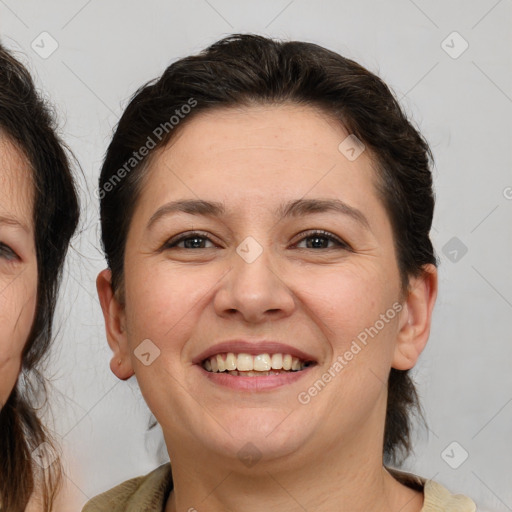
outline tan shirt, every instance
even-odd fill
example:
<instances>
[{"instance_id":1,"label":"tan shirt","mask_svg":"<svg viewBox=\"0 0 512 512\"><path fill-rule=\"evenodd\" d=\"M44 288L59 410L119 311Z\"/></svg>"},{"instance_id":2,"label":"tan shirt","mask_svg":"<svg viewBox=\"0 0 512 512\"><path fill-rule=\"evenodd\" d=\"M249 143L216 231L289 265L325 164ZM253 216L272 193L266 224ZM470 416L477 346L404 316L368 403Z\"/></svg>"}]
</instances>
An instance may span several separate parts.
<instances>
[{"instance_id":1,"label":"tan shirt","mask_svg":"<svg viewBox=\"0 0 512 512\"><path fill-rule=\"evenodd\" d=\"M135 478L127 481L102 494L98 495L86 504L81 512L164 512L167 499L173 487L170 464L168 463L159 467L145 476ZM476 512L476 506L472 500L462 495L453 495L447 489L437 482L419 477L415 475L387 468L394 477L402 483L417 490L424 490L424 505L421 512Z\"/></svg>"}]
</instances>

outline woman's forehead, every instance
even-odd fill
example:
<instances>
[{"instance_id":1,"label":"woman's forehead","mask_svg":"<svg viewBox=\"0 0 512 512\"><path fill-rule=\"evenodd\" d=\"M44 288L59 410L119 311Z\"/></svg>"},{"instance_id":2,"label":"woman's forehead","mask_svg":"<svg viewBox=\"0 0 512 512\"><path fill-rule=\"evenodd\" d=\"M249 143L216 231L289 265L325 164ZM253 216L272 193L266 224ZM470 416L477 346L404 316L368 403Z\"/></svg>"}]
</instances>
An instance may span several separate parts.
<instances>
[{"instance_id":1,"label":"woman's forehead","mask_svg":"<svg viewBox=\"0 0 512 512\"><path fill-rule=\"evenodd\" d=\"M214 151L229 149L257 147L262 141L270 147L281 147L292 150L302 150L315 147L317 151L336 150L339 144L348 134L342 123L327 114L321 109L311 106L291 103L268 104L222 108L217 108L198 113L190 121L186 123L181 131L181 136L169 144L169 148L192 144ZM333 141L338 143L332 147Z\"/></svg>"},{"instance_id":2,"label":"woman's forehead","mask_svg":"<svg viewBox=\"0 0 512 512\"><path fill-rule=\"evenodd\" d=\"M297 187L297 192L307 193L304 187L327 191L333 186L372 186L373 170L370 158L358 147L357 158L350 158L343 145L349 136L341 123L335 123L315 108L292 105L264 106L225 109L202 113L191 120L156 158L150 163L150 174L156 174L159 189L166 181L170 187L187 185L198 190L222 185L226 190L241 187L254 194L258 190L277 191Z\"/></svg>"},{"instance_id":3,"label":"woman's forehead","mask_svg":"<svg viewBox=\"0 0 512 512\"><path fill-rule=\"evenodd\" d=\"M19 219L20 223L26 226L32 226L32 208L34 191L30 164L23 152L12 143L9 139L4 136L0 136L0 215L7 216Z\"/></svg>"}]
</instances>

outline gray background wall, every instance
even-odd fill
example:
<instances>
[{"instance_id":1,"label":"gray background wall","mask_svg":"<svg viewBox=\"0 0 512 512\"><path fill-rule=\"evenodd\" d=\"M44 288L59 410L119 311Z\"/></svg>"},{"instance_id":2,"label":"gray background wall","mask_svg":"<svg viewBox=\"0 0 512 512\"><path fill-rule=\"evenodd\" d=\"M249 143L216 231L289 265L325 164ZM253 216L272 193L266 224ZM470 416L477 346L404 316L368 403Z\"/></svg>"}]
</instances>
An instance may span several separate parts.
<instances>
[{"instance_id":1,"label":"gray background wall","mask_svg":"<svg viewBox=\"0 0 512 512\"><path fill-rule=\"evenodd\" d=\"M510 332L512 312L512 182L510 145L512 130L512 4L511 0L451 1L402 0L380 1L289 0L265 1L204 0L124 2L120 0L74 0L70 1L0 0L0 33L3 43L18 52L56 108L64 137L82 165L84 175L79 177L84 215L67 264L57 323L60 327L51 369L55 389L52 396L56 432L63 447L68 487L76 510L90 497L130 477L146 473L166 459L159 430L146 433L149 414L134 380L119 382L108 369L110 356L94 284L96 274L105 266L99 245L98 202L93 194L101 161L112 131L129 97L140 84L160 74L173 60L199 50L227 33L248 32L319 43L354 59L380 75L389 84L431 144L436 159L435 178L437 206L432 236L440 258L440 291L430 342L414 372L430 428L428 435L419 431L415 454L407 463L407 469L427 477L433 477L454 491L471 495L483 510L512 511L512 342Z\"/></svg>"}]
</instances>

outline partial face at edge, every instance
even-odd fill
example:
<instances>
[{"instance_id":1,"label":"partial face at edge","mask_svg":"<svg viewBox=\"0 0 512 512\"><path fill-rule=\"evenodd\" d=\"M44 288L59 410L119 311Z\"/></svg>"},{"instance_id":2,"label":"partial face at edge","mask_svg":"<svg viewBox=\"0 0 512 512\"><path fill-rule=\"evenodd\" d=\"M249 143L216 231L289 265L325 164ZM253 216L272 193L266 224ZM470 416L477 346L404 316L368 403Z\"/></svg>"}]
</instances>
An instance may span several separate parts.
<instances>
[{"instance_id":1,"label":"partial face at edge","mask_svg":"<svg viewBox=\"0 0 512 512\"><path fill-rule=\"evenodd\" d=\"M8 140L0 136L0 377L0 407L6 402L15 384L21 369L21 355L31 329L35 314L37 291L37 263L34 236L33 215L33 186L30 167L24 155Z\"/></svg>"},{"instance_id":2,"label":"partial face at edge","mask_svg":"<svg viewBox=\"0 0 512 512\"><path fill-rule=\"evenodd\" d=\"M253 442L264 455L281 456L301 449L306 455L327 449L334 443L347 443L364 430L379 432L385 410L387 374L395 359L397 335L403 326L402 315L387 313L400 298L400 281L389 218L376 191L374 170L365 152L352 162L337 149L348 133L314 109L288 105L202 113L186 125L180 135L153 162L130 227L125 256L125 306L119 317L119 332L108 335L117 359L123 361L116 373L125 379L134 369L144 397L163 428L169 450L178 449L185 440L223 455L235 456L246 442ZM316 364L295 381L271 390L241 390L215 384L195 360L215 343L235 338L277 340L312 356ZM201 200L222 203L225 211L220 217L179 212L161 214L165 205L180 199ZM283 217L277 211L285 203L309 199L343 201L346 211L301 212ZM354 347L351 343L379 321L382 325L354 357L336 372L336 362ZM136 356L142 340L151 340L149 359L158 356L147 366ZM307 391L330 370L337 375L313 397ZM251 263L241 257L247 237L255 241L250 248L261 253ZM306 405L300 398L305 392L311 397ZM178 241L186 233L192 240Z\"/></svg>"}]
</instances>

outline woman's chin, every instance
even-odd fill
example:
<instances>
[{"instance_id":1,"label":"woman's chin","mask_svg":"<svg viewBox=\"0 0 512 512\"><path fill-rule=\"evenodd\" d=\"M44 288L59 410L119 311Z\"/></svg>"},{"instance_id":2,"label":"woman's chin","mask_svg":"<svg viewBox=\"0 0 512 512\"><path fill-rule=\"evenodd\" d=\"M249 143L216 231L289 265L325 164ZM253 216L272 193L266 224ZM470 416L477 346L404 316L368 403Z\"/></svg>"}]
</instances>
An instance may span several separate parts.
<instances>
[{"instance_id":1,"label":"woman's chin","mask_svg":"<svg viewBox=\"0 0 512 512\"><path fill-rule=\"evenodd\" d=\"M203 452L209 452L216 457L225 458L227 464L235 463L241 470L245 467L251 468L261 462L262 467L265 463L288 457L292 455L296 456L305 445L310 437L308 425L304 423L299 425L292 420L292 416L287 417L284 413L279 414L274 411L268 412L263 409L260 413L253 410L242 416L241 410L238 417L226 418L221 425L212 426L208 429L202 429L202 433L197 433L196 441L202 438L201 443Z\"/></svg>"},{"instance_id":2,"label":"woman's chin","mask_svg":"<svg viewBox=\"0 0 512 512\"><path fill-rule=\"evenodd\" d=\"M256 465L256 470L268 471L269 467L278 463L287 465L287 459L290 467L293 465L291 459L297 459L302 444L298 441L288 440L288 443L281 443L262 438L256 439L243 439L233 440L227 443L219 443L212 447L215 452L216 457L220 457L225 460L226 466L235 471L243 472L249 468L254 474Z\"/></svg>"}]
</instances>

